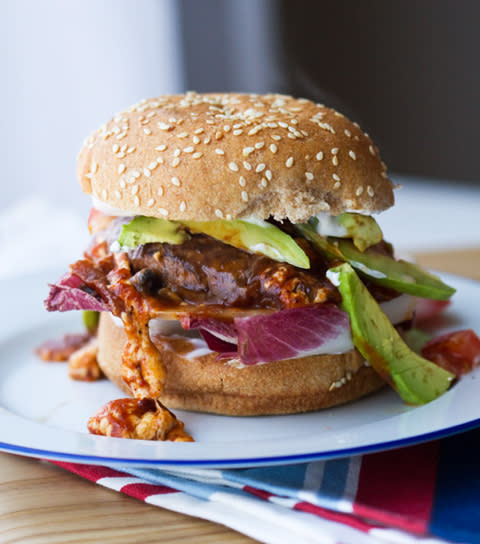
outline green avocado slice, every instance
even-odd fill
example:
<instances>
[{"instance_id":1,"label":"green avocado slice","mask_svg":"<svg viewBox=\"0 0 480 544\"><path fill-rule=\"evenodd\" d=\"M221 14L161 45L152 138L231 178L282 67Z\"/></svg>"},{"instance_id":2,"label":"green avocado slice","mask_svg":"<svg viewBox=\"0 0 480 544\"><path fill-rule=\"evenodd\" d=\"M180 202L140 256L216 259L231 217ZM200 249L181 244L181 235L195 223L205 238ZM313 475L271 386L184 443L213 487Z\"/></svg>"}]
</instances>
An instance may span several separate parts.
<instances>
[{"instance_id":1,"label":"green avocado slice","mask_svg":"<svg viewBox=\"0 0 480 544\"><path fill-rule=\"evenodd\" d=\"M301 234L322 251L331 259L337 259L345 261L375 282L386 287L392 288L400 292L431 299L446 300L454 294L455 289L442 282L438 277L423 270L415 264L402 260L396 260L388 256L374 252L370 249L363 252L356 248L350 240L331 237L324 237L318 234L312 224L301 224L296 226Z\"/></svg>"},{"instance_id":2,"label":"green avocado slice","mask_svg":"<svg viewBox=\"0 0 480 544\"><path fill-rule=\"evenodd\" d=\"M123 247L134 248L140 245L157 242L161 243L180 244L190 237L178 222L170 221L165 219L142 216L137 216L128 223L122 226L121 233L118 240L119 244Z\"/></svg>"},{"instance_id":3,"label":"green avocado slice","mask_svg":"<svg viewBox=\"0 0 480 544\"><path fill-rule=\"evenodd\" d=\"M97 331L99 321L100 313L96 311L89 310L85 310L82 312L83 322L85 327L89 333L93 334Z\"/></svg>"},{"instance_id":4,"label":"green avocado slice","mask_svg":"<svg viewBox=\"0 0 480 544\"><path fill-rule=\"evenodd\" d=\"M383 233L373 217L355 213L343 213L337 217L338 223L344 227L348 233L348 237L352 239L354 246L363 252L369 247L378 243L383 239Z\"/></svg>"},{"instance_id":5,"label":"green avocado slice","mask_svg":"<svg viewBox=\"0 0 480 544\"><path fill-rule=\"evenodd\" d=\"M263 254L277 261L284 261L298 267L306 269L310 268L309 258L293 238L272 224L265 221L259 221L253 222L241 220L217 220L204 222L192 221L182 221L182 224L194 233L203 233L233 246L250 250L250 251Z\"/></svg>"},{"instance_id":6,"label":"green avocado slice","mask_svg":"<svg viewBox=\"0 0 480 544\"><path fill-rule=\"evenodd\" d=\"M309 258L293 238L275 226L265 221L252 222L241 220L218 220L201 222L195 221L172 221L164 219L142 216L137 216L127 224L123 225L118 241L121 247L135 248L139 245L157 242L175 244L180 244L190 237L187 230L193 233L203 233L233 246L263 254L277 261L284 261L301 268L310 269Z\"/></svg>"},{"instance_id":7,"label":"green avocado slice","mask_svg":"<svg viewBox=\"0 0 480 544\"><path fill-rule=\"evenodd\" d=\"M349 314L354 345L381 377L395 389L406 403L414 405L420 405L431 401L443 394L451 385L454 375L415 353L406 345L348 262L329 270L328 276L338 287L342 296L342 307Z\"/></svg>"}]
</instances>

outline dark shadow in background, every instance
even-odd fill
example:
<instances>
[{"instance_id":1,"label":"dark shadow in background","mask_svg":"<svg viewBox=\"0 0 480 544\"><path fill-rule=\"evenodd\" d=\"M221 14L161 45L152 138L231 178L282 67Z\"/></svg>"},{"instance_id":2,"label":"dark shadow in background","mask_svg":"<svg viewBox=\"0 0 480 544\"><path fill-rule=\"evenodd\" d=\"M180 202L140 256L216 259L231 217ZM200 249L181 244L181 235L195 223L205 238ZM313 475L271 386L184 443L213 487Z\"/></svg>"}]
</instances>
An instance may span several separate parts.
<instances>
[{"instance_id":1,"label":"dark shadow in background","mask_svg":"<svg viewBox=\"0 0 480 544\"><path fill-rule=\"evenodd\" d=\"M321 101L338 108L360 123L378 144L391 170L439 178L480 182L480 0L288 0L181 0L181 18L184 36L187 87L203 91L280 91Z\"/></svg>"}]
</instances>

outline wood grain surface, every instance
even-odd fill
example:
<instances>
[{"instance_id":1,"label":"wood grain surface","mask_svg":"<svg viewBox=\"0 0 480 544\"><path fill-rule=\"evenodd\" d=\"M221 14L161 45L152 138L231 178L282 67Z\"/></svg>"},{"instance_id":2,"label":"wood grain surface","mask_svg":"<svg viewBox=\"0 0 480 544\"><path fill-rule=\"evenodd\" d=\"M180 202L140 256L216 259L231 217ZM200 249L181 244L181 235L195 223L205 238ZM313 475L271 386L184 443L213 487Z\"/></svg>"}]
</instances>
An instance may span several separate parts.
<instances>
[{"instance_id":1,"label":"wood grain surface","mask_svg":"<svg viewBox=\"0 0 480 544\"><path fill-rule=\"evenodd\" d=\"M217 524L164 510L94 484L43 461L0 453L0 544L59 544L110 543L121 544L140 543L144 544L170 542L203 544L218 543L246 543L255 541ZM431 268L454 273L480 280L480 248L416 254L417 262Z\"/></svg>"}]
</instances>

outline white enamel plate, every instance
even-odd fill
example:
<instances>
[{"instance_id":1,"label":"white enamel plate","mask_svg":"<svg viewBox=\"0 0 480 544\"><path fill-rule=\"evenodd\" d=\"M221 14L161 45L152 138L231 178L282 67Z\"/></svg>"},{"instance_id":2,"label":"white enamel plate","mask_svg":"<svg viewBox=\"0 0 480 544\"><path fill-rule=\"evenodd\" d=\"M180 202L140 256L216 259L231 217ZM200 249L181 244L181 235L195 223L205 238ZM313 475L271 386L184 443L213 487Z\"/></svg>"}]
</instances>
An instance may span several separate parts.
<instances>
[{"instance_id":1,"label":"white enamel plate","mask_svg":"<svg viewBox=\"0 0 480 544\"><path fill-rule=\"evenodd\" d=\"M150 442L93 436L86 431L86 420L107 401L124 396L114 385L104 380L92 383L75 382L68 378L66 363L42 363L33 353L34 348L45 340L67 332L76 332L82 329L79 313L46 314L42 302L47 293L47 283L60 277L57 270L48 274L1 282L2 322L0 329L0 450L23 455L82 463L169 468L184 466L209 467L240 467L294 463L360 454L408 445L456 433L480 425L480 368L464 377L439 399L423 407L407 407L389 388L349 405L309 414L244 418L238 418L181 412L176 412L195 439L195 443ZM444 279L458 289L438 331L472 328L480 334L480 282L449 276Z\"/></svg>"}]
</instances>

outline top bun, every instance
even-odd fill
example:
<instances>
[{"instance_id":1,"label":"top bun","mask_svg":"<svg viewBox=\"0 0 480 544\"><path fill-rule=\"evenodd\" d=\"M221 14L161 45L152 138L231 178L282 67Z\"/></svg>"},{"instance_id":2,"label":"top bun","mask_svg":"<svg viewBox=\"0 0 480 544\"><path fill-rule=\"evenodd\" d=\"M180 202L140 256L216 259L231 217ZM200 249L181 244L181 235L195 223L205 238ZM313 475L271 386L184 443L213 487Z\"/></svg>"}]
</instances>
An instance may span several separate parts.
<instances>
[{"instance_id":1,"label":"top bun","mask_svg":"<svg viewBox=\"0 0 480 544\"><path fill-rule=\"evenodd\" d=\"M232 219L246 217L302 222L322 211L336 215L347 211L355 211L368 214L384 210L393 204L393 187L377 149L366 133L338 112L305 99L296 99L285 95L219 94L198 94L190 92L183 95L169 95L142 101L116 116L88 138L79 155L78 176L83 190L105 204L133 215L143 215L182 220Z\"/></svg>"}]
</instances>

